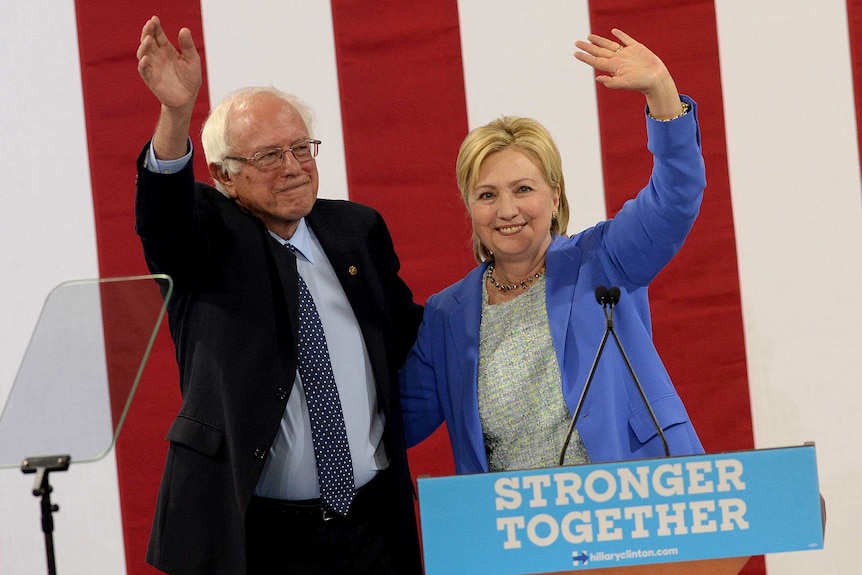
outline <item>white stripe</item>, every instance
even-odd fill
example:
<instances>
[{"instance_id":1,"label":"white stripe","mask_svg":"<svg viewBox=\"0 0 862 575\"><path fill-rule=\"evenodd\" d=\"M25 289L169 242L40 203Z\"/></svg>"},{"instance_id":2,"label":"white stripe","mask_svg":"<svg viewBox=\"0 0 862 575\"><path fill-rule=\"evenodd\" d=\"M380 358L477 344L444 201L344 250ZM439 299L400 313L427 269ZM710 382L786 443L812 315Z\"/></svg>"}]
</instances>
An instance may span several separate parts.
<instances>
[{"instance_id":1,"label":"white stripe","mask_svg":"<svg viewBox=\"0 0 862 575\"><path fill-rule=\"evenodd\" d=\"M828 542L825 551L768 557L770 575L804 573L850 574L858 571L856 552L862 506L858 482L862 472L862 460L854 456L862 407L859 372L859 345L862 340L862 301L856 293L862 282L862 204L845 3L772 0L753 3L724 0L716 2L733 205L738 249L749 378L757 448L817 442L821 489L830 505Z\"/></svg>"},{"instance_id":2,"label":"white stripe","mask_svg":"<svg viewBox=\"0 0 862 575\"><path fill-rule=\"evenodd\" d=\"M458 3L469 127L473 129L503 115L518 115L536 118L552 133L562 156L568 198L572 215L568 230L574 233L606 217L596 99L596 86L591 68L573 58L575 40L584 39L590 31L587 0L536 4L513 0L463 0Z\"/></svg>"},{"instance_id":3,"label":"white stripe","mask_svg":"<svg viewBox=\"0 0 862 575\"><path fill-rule=\"evenodd\" d=\"M333 29L329 2L311 2L296 0L266 0L241 7L214 0L202 0L202 16L205 39L210 101L215 105L233 90L245 86L270 85L298 96L315 110L316 120L314 131L316 137L323 141L317 161L321 177L319 197L342 199L348 198L346 169Z\"/></svg>"},{"instance_id":4,"label":"white stripe","mask_svg":"<svg viewBox=\"0 0 862 575\"><path fill-rule=\"evenodd\" d=\"M0 123L3 127L0 151L7 167L0 175L0 184L6 203L0 213L0 266L4 278L0 286L0 323L3 335L0 344L0 399L4 404L46 295L57 284L72 279L98 276L93 208L89 173L74 9L70 2L44 4L17 0L4 7L0 30L4 48L0 53L4 89L0 93ZM66 472L51 474L52 498L62 510L55 514L55 540L58 572L120 574L126 572L115 464L112 455L98 463L73 466ZM22 474L19 468L0 470L0 573L43 573L46 554L40 523L39 499L30 494L35 476Z\"/></svg>"}]
</instances>

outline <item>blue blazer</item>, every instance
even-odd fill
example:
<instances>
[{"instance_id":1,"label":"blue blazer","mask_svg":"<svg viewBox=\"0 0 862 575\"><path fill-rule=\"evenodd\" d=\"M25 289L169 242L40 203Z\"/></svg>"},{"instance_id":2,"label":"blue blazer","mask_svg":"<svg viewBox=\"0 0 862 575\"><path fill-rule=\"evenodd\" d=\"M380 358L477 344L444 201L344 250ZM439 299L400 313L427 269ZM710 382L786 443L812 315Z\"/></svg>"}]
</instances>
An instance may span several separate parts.
<instances>
[{"instance_id":1,"label":"blue blazer","mask_svg":"<svg viewBox=\"0 0 862 575\"><path fill-rule=\"evenodd\" d=\"M574 411L605 329L605 316L595 297L596 286L618 286L623 294L614 312L614 327L662 427L672 455L703 453L703 448L652 341L648 285L680 249L697 216L706 183L695 104L683 96L693 107L690 113L669 123L647 119L648 146L655 159L650 182L612 218L571 237L554 237L546 255L546 303L554 350L562 376L562 391L570 413ZM406 438L409 446L419 443L446 421L458 474L489 471L478 409L477 375L483 275L488 265L483 263L458 282L428 299L417 340L400 375ZM592 462L635 459L664 455L662 443L617 347L610 337L576 425Z\"/></svg>"}]
</instances>

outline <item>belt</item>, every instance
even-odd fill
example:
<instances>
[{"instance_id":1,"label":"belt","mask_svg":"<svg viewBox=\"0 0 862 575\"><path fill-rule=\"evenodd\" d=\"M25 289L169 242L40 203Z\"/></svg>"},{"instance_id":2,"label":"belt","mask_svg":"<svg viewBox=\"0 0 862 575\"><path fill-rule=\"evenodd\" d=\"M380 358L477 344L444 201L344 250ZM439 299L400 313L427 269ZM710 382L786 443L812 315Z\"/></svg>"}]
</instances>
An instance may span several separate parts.
<instances>
[{"instance_id":1,"label":"belt","mask_svg":"<svg viewBox=\"0 0 862 575\"><path fill-rule=\"evenodd\" d=\"M373 517L378 509L381 498L389 498L393 499L397 497L394 482L395 472L390 469L379 471L372 480L357 490L347 516L343 516L323 506L321 499L295 500L285 500L253 496L251 500L249 510L253 513L260 513L283 519L290 519L312 523L320 523L362 521Z\"/></svg>"}]
</instances>

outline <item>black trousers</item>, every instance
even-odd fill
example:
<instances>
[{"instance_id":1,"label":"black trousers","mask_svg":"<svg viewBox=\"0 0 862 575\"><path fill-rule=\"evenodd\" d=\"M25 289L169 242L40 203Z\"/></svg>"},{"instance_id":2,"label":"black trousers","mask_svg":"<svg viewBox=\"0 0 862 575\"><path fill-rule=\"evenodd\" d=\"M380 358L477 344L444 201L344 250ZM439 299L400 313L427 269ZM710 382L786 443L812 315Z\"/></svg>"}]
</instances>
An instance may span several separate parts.
<instances>
[{"instance_id":1,"label":"black trousers","mask_svg":"<svg viewBox=\"0 0 862 575\"><path fill-rule=\"evenodd\" d=\"M358 491L347 517L325 519L318 501L291 502L255 497L250 503L246 522L248 575L419 575L421 571L416 550L415 531L403 528L403 514L400 509L395 473L386 469Z\"/></svg>"}]
</instances>

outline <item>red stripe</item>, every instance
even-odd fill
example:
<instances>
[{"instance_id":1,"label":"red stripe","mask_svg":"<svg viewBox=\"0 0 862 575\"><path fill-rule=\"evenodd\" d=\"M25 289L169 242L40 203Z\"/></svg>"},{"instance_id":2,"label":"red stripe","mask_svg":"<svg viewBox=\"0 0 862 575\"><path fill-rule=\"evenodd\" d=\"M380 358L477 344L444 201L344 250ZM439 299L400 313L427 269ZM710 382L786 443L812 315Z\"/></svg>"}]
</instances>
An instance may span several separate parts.
<instances>
[{"instance_id":1,"label":"red stripe","mask_svg":"<svg viewBox=\"0 0 862 575\"><path fill-rule=\"evenodd\" d=\"M591 5L591 30L606 36L616 26L657 52L672 72L678 88L698 101L704 155L707 167L708 186L698 221L680 253L652 285L651 294L655 342L683 399L708 453L753 448L753 438L728 168L714 3L706 0L677 2L670 14L664 0L592 0ZM647 180L653 162L645 146L643 98L636 94L608 90L598 86L598 99L607 206L613 213ZM766 572L762 558L756 558L742 571L747 575Z\"/></svg>"},{"instance_id":2,"label":"red stripe","mask_svg":"<svg viewBox=\"0 0 862 575\"><path fill-rule=\"evenodd\" d=\"M402 262L402 274L419 301L459 279L475 265L471 257L469 227L455 182L454 163L460 143L467 131L467 123L457 7L455 0L431 2L386 2L333 0L332 7L350 199L377 207L387 221ZM455 472L446 435L440 432L410 454L414 474L449 474Z\"/></svg>"},{"instance_id":3,"label":"red stripe","mask_svg":"<svg viewBox=\"0 0 862 575\"><path fill-rule=\"evenodd\" d=\"M860 158L860 164L862 164L862 127L857 119L862 118L862 0L847 0L847 12L850 42L850 46L855 104L857 123L857 135Z\"/></svg>"},{"instance_id":4,"label":"red stripe","mask_svg":"<svg viewBox=\"0 0 862 575\"><path fill-rule=\"evenodd\" d=\"M151 136L159 107L137 74L135 54L142 26L154 12L160 16L171 39L175 41L180 24L191 28L200 50L202 41L200 6L198 2L161 2L157 5L125 2L85 2L78 0L76 7L83 87L100 275L104 278L147 273L139 241L135 235L133 210L135 169L134 162L142 146ZM165 433L177 411L179 403L175 362L169 337L163 329L125 421L116 450L127 566L127 573L156 573L144 560L166 448ZM198 102L193 133L199 133L199 126L208 108L206 100ZM120 382L112 381L110 386L128 386L126 371ZM198 173L206 173L200 156L197 162ZM121 323L105 326L108 330L122 327ZM209 93L205 84L200 94Z\"/></svg>"}]
</instances>

